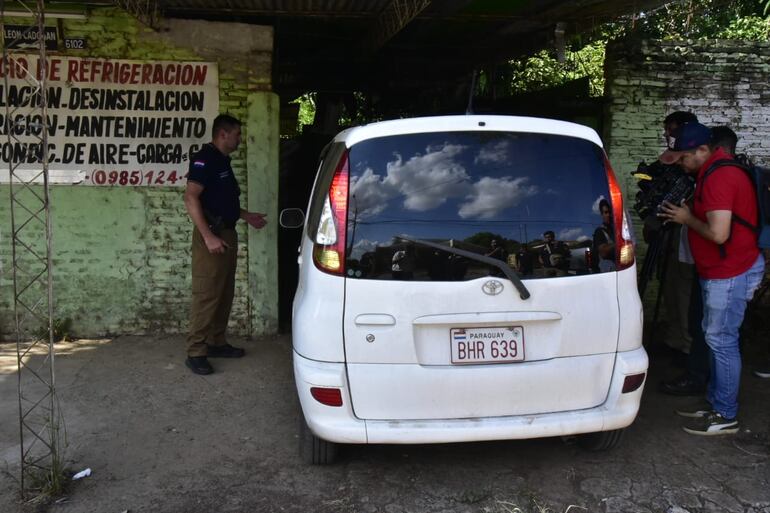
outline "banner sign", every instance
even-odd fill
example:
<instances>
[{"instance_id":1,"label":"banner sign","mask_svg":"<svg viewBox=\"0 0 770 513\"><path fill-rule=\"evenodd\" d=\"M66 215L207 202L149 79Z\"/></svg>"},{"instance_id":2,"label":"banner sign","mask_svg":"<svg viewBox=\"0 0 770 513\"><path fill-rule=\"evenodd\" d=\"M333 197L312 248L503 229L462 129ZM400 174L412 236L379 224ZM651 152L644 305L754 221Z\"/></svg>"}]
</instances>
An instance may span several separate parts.
<instances>
[{"instance_id":1,"label":"banner sign","mask_svg":"<svg viewBox=\"0 0 770 513\"><path fill-rule=\"evenodd\" d=\"M44 122L48 129L49 177L52 183L122 186L184 186L190 155L211 139L211 124L219 109L218 69L216 63L197 62L141 61L60 57L48 58L48 70L42 70L35 55L18 56L7 68L0 65L0 79L8 74L8 87L0 80L0 183L9 180L8 162L19 163L19 169L34 176L41 166L35 163L43 150L39 138ZM11 114L11 119L5 119L5 105L27 112L39 97L29 83L23 79L25 69L47 77L47 115ZM19 141L8 143L8 129Z\"/></svg>"},{"instance_id":2,"label":"banner sign","mask_svg":"<svg viewBox=\"0 0 770 513\"><path fill-rule=\"evenodd\" d=\"M39 29L37 26L3 25L3 35L4 43L7 48L20 49L27 49L34 50L38 48L38 41ZM58 39L56 27L46 26L44 29L43 39L47 50L58 50Z\"/></svg>"}]
</instances>

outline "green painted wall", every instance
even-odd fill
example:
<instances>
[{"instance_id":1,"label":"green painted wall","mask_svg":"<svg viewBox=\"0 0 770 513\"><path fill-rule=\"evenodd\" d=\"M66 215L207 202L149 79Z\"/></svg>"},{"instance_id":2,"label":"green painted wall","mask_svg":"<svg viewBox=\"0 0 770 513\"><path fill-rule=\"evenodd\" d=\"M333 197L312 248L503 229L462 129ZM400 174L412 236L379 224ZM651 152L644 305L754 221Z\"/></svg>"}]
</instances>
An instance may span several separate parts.
<instances>
[{"instance_id":1,"label":"green painted wall","mask_svg":"<svg viewBox=\"0 0 770 513\"><path fill-rule=\"evenodd\" d=\"M132 333L186 332L190 295L190 250L191 226L182 201L182 187L116 187L52 186L51 193L53 227L55 319L72 318L72 334L87 337ZM256 335L275 332L277 324L277 258L276 253L278 130L277 96L269 92L272 28L249 26L242 30L264 48L243 52L244 45L234 45L239 53L228 53L217 47L207 47L205 37L191 36L193 26L202 33L225 40L240 32L234 25L193 23L157 34L122 11L110 8L93 10L87 20L61 20L65 37L86 37L89 51L55 52L64 55L153 60L218 61L220 82L220 109L244 121L244 145L231 157L242 191L242 205L270 214L271 228L256 233L241 223L236 297L231 317L231 332ZM0 339L14 336L11 258L9 187L0 185Z\"/></svg>"},{"instance_id":2,"label":"green painted wall","mask_svg":"<svg viewBox=\"0 0 770 513\"><path fill-rule=\"evenodd\" d=\"M270 333L278 330L278 285L277 278L278 260L277 249L278 213L279 111L279 97L272 93L253 93L248 98L248 107L247 166L249 170L248 191L248 210L267 214L268 225L257 232L250 228L248 249L249 261L248 276L251 317L254 321L253 329L258 332Z\"/></svg>"}]
</instances>

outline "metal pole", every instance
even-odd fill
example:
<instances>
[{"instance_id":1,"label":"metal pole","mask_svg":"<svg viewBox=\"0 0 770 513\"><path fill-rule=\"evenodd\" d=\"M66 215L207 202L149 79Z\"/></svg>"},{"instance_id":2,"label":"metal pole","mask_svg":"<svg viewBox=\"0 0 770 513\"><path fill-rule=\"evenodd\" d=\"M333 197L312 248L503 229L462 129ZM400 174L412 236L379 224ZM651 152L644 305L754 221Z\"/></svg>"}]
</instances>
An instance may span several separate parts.
<instances>
[{"instance_id":1,"label":"metal pole","mask_svg":"<svg viewBox=\"0 0 770 513\"><path fill-rule=\"evenodd\" d=\"M60 415L55 390L54 301L52 277L52 225L50 207L47 102L47 59L45 41L45 21L43 0L34 3L16 2L35 21L17 41L7 41L3 48L4 84L7 92L12 81L31 87L30 101L13 105L9 96L6 102L5 131L12 156L7 161L10 200L14 310L16 328L20 440L20 492L23 499L38 493L54 494L61 490L61 471ZM36 40L37 54L30 53L21 42L29 43L25 36ZM5 4L4 0L0 9L0 19L5 23Z\"/></svg>"}]
</instances>

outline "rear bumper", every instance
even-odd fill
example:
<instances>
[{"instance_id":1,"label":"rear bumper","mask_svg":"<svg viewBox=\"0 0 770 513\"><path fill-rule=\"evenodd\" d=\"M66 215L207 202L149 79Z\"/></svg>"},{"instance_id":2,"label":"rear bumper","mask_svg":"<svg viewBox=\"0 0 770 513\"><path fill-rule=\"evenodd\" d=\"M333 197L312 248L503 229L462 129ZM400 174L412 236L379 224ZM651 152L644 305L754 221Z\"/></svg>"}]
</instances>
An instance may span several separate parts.
<instances>
[{"instance_id":1,"label":"rear bumper","mask_svg":"<svg viewBox=\"0 0 770 513\"><path fill-rule=\"evenodd\" d=\"M312 361L294 353L294 373L300 401L305 418L310 428L318 437L332 442L347 443L420 444L534 438L571 435L624 428L632 423L637 414L644 386L633 392L622 394L625 376L647 372L648 358L642 347L631 351L618 352L607 398L603 404L595 408L546 414L460 419L416 420L363 420L356 418L352 409L344 364ZM318 402L309 394L312 386L338 388L342 389L343 407L330 407Z\"/></svg>"}]
</instances>

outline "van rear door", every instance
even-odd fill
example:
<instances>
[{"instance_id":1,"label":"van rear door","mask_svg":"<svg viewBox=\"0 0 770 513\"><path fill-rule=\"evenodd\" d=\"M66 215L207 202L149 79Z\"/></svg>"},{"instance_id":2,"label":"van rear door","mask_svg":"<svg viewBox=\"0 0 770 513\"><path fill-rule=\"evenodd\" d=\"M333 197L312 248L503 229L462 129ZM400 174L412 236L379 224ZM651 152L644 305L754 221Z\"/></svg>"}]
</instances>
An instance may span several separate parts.
<instances>
[{"instance_id":1,"label":"van rear door","mask_svg":"<svg viewBox=\"0 0 770 513\"><path fill-rule=\"evenodd\" d=\"M609 266L598 267L597 236L614 232L614 226L603 224L598 205L610 196L602 149L586 138L521 130L462 130L399 134L365 139L350 146L348 158L350 172L345 269L344 342L353 410L363 419L440 419L524 415L589 408L601 404L607 395L618 339L617 273ZM526 300L498 268L440 248L456 248L496 259L515 269L531 295Z\"/></svg>"}]
</instances>

